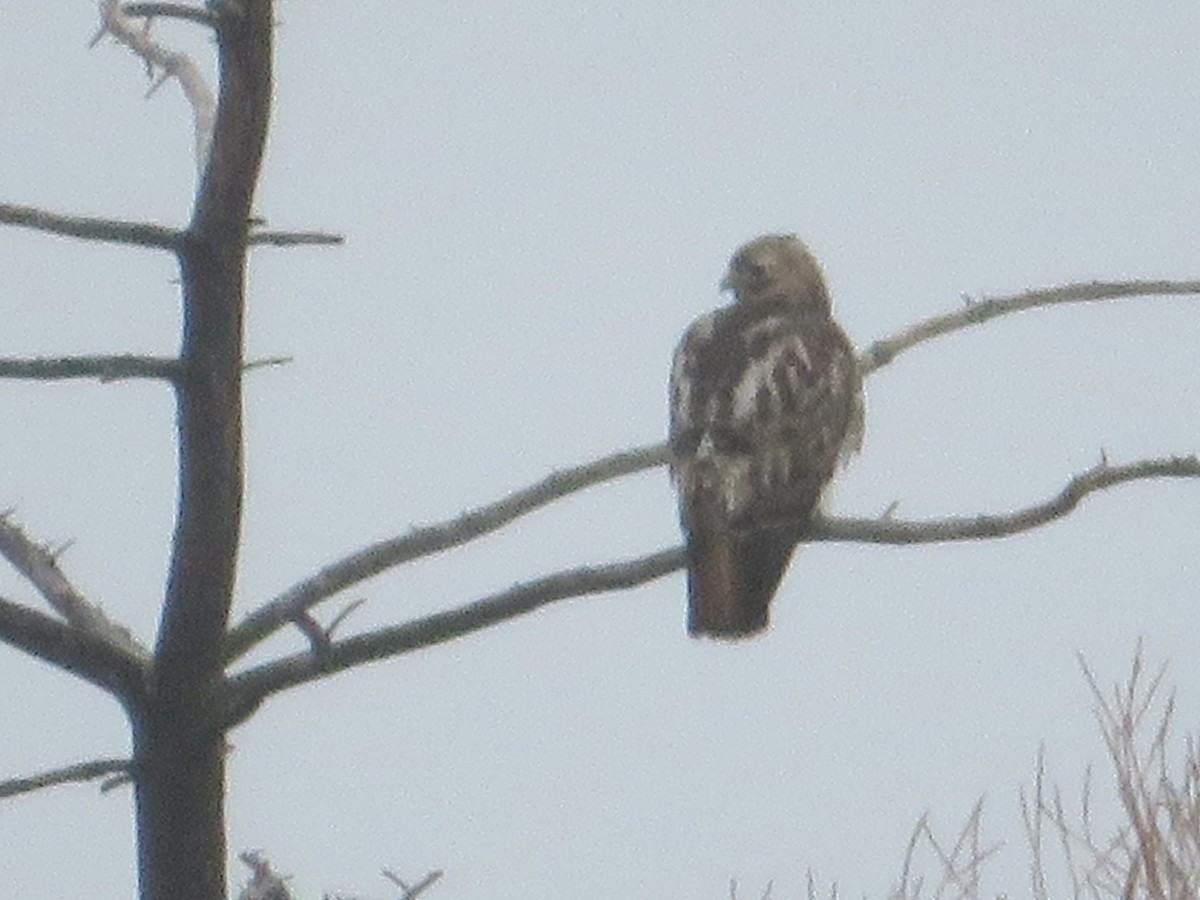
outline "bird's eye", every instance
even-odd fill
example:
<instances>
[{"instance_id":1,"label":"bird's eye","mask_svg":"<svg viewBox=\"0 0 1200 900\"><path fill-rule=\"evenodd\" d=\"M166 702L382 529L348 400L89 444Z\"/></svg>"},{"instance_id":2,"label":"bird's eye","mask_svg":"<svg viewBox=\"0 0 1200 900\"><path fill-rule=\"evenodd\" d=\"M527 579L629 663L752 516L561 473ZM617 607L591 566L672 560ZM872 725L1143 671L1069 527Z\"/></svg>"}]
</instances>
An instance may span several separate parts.
<instances>
[{"instance_id":1,"label":"bird's eye","mask_svg":"<svg viewBox=\"0 0 1200 900\"><path fill-rule=\"evenodd\" d=\"M761 265L752 261L744 256L739 255L734 261L733 267L738 273L753 279L760 279L764 273L764 267Z\"/></svg>"},{"instance_id":2,"label":"bird's eye","mask_svg":"<svg viewBox=\"0 0 1200 900\"><path fill-rule=\"evenodd\" d=\"M757 281L762 279L765 274L765 268L760 264L749 261L745 261L744 270L751 280Z\"/></svg>"}]
</instances>

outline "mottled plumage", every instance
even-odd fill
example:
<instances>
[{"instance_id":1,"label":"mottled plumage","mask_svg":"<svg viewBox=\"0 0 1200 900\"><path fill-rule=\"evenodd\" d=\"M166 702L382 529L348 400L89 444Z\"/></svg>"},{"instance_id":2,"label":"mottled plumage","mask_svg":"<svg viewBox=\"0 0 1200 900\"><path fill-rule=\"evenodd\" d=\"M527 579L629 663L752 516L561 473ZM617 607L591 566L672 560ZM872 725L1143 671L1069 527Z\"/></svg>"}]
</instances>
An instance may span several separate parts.
<instances>
[{"instance_id":1,"label":"mottled plumage","mask_svg":"<svg viewBox=\"0 0 1200 900\"><path fill-rule=\"evenodd\" d=\"M796 530L812 514L839 464L859 448L862 432L861 382L852 345L831 316L829 297L818 263L795 235L764 235L741 248L733 257L722 287L732 289L736 302L697 319L685 333L675 352L670 385L670 448L688 560L689 634L734 639L754 634L767 627L769 605L797 543Z\"/></svg>"}]
</instances>

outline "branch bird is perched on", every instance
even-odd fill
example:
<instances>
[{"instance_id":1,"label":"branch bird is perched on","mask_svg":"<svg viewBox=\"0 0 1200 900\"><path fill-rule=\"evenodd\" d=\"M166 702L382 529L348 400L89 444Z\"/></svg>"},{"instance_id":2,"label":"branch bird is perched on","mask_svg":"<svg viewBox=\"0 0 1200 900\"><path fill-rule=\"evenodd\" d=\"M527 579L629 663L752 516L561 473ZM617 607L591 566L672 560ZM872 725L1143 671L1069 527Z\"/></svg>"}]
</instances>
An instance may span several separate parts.
<instances>
[{"instance_id":1,"label":"branch bird is perched on","mask_svg":"<svg viewBox=\"0 0 1200 900\"><path fill-rule=\"evenodd\" d=\"M675 352L670 383L670 434L671 466L687 548L689 634L734 639L757 634L768 626L768 607L798 542L797 535L812 515L837 468L861 445L863 409L861 380L852 344L832 317L829 296L818 262L796 235L764 235L736 251L720 287L733 291L734 303L699 318L686 331Z\"/></svg>"}]
</instances>

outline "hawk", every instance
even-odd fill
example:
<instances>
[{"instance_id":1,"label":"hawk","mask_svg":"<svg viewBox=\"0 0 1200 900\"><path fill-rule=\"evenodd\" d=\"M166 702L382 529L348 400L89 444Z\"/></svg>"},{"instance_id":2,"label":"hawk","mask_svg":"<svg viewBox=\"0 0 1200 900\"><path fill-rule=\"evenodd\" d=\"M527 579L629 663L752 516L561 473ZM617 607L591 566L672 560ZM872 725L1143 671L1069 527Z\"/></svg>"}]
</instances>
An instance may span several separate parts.
<instances>
[{"instance_id":1,"label":"hawk","mask_svg":"<svg viewBox=\"0 0 1200 900\"><path fill-rule=\"evenodd\" d=\"M810 517L837 468L860 447L863 427L861 380L853 345L831 315L830 299L818 261L795 235L764 235L738 249L720 286L733 292L734 302L699 318L686 331L675 351L670 382L670 427L671 475L678 493L681 524L686 540L689 635L731 639L754 635L768 627L768 607Z\"/></svg>"}]
</instances>

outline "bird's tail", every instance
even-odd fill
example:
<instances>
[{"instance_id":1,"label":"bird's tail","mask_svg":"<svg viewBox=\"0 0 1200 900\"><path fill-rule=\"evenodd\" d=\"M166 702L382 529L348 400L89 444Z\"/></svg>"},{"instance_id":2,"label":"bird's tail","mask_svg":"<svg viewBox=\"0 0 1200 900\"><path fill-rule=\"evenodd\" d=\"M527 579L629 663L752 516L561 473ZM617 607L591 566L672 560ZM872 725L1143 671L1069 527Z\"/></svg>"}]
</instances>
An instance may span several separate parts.
<instances>
[{"instance_id":1,"label":"bird's tail","mask_svg":"<svg viewBox=\"0 0 1200 900\"><path fill-rule=\"evenodd\" d=\"M768 606L789 564L796 542L774 532L761 532L690 534L688 542L688 633L694 637L706 636L723 639L740 639L762 632L768 625Z\"/></svg>"}]
</instances>

